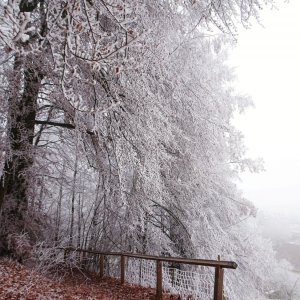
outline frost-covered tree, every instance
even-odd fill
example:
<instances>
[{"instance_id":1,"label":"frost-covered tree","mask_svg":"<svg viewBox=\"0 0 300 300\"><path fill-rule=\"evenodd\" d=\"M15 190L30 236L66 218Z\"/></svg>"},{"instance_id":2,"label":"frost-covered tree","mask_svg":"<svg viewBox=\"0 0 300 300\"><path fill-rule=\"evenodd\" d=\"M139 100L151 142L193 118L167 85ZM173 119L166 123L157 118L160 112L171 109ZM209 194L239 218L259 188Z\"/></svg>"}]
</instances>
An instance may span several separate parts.
<instances>
[{"instance_id":1,"label":"frost-covered tree","mask_svg":"<svg viewBox=\"0 0 300 300\"><path fill-rule=\"evenodd\" d=\"M269 246L259 249L260 243L245 222L255 216L255 209L237 191L234 181L240 169L254 165L245 158L240 133L230 124L234 111L244 109L248 104L247 98L236 96L230 87L231 73L225 65L227 36L216 32L215 25L225 33L234 34L237 21L247 25L250 17L258 17L258 11L266 1L235 0L219 1L133 1L121 0L25 1L9 0L0 2L1 104L0 109L2 170L0 190L0 254L9 252L8 242L11 235L26 231L33 242L40 238L46 224L51 229L50 241L57 244L64 239L68 245L103 250L118 250L144 253L215 258L219 255L238 261L240 268L230 278L238 283L229 293L237 299L252 299L255 292L264 290L267 262L263 253ZM260 251L261 256L257 257L255 251ZM247 289L247 296L240 293Z\"/></svg>"}]
</instances>

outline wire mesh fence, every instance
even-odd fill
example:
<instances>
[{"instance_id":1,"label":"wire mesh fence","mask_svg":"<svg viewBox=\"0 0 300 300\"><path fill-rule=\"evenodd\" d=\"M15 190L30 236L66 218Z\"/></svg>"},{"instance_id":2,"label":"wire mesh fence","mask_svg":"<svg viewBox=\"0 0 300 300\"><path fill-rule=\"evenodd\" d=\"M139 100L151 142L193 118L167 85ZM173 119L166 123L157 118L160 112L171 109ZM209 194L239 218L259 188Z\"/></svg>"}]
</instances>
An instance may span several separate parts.
<instances>
[{"instance_id":1,"label":"wire mesh fence","mask_svg":"<svg viewBox=\"0 0 300 300\"><path fill-rule=\"evenodd\" d=\"M193 267L194 270L183 270L166 266L163 268L164 288L174 294L179 294L182 299L202 299L204 300L213 298L214 280L214 276L211 272L208 267Z\"/></svg>"}]
</instances>

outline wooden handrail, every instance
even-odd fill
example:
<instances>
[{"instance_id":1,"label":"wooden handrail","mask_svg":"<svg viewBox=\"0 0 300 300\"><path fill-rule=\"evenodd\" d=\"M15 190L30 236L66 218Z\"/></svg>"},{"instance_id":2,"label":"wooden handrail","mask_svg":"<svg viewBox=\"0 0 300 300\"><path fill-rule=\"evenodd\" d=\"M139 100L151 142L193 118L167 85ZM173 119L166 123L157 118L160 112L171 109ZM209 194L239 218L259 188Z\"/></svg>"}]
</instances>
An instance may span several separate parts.
<instances>
[{"instance_id":1,"label":"wooden handrail","mask_svg":"<svg viewBox=\"0 0 300 300\"><path fill-rule=\"evenodd\" d=\"M212 260L200 259L192 259L177 257L152 256L148 255L137 254L122 252L103 252L73 248L60 248L60 249L69 251L73 251L84 252L92 254L110 256L123 256L142 259L148 260L152 260L156 261L158 260L168 262L180 263L193 265L197 265L211 267L219 267L223 268L236 269L238 265L235 262L231 261Z\"/></svg>"},{"instance_id":2,"label":"wooden handrail","mask_svg":"<svg viewBox=\"0 0 300 300\"><path fill-rule=\"evenodd\" d=\"M162 273L163 262L179 263L184 264L196 265L210 267L215 267L214 295L213 300L223 300L223 290L224 270L225 268L232 269L237 269L237 264L232 261L221 261L218 256L218 260L192 259L176 257L170 257L156 256L136 254L131 253L117 252L104 252L67 247L68 248L57 248L64 251L64 257L66 258L66 253L71 251L94 254L100 256L100 277L102 278L104 275L104 256L120 256L120 270L121 284L124 284L126 275L125 268L125 262L126 258L135 258L147 260L151 260L156 261L156 300L162 300L162 282L163 278Z\"/></svg>"}]
</instances>

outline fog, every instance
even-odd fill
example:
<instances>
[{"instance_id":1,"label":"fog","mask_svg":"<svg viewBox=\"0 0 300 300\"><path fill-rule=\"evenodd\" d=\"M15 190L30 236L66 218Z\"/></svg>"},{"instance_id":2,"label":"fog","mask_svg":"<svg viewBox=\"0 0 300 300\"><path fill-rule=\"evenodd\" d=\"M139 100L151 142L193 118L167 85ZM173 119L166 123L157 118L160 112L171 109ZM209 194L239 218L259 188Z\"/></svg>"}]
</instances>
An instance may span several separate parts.
<instances>
[{"instance_id":1,"label":"fog","mask_svg":"<svg viewBox=\"0 0 300 300\"><path fill-rule=\"evenodd\" d=\"M258 208L259 223L265 236L270 237L276 248L280 243L298 243L300 252L300 220L299 216L300 206L300 187L299 183L300 155L300 140L299 136L300 120L299 116L300 106L299 74L300 66L300 21L299 17L300 9L300 1L291 1L287 3L278 4L278 10L264 10L261 15L261 22L263 26L256 24L249 30L240 28L237 46L231 54L230 63L236 67L237 80L236 85L241 93L250 94L256 107L250 109L243 115L236 118L235 123L244 134L249 156L253 158L260 157L264 158L266 171L259 174L243 173L239 185L247 199L251 200Z\"/></svg>"}]
</instances>

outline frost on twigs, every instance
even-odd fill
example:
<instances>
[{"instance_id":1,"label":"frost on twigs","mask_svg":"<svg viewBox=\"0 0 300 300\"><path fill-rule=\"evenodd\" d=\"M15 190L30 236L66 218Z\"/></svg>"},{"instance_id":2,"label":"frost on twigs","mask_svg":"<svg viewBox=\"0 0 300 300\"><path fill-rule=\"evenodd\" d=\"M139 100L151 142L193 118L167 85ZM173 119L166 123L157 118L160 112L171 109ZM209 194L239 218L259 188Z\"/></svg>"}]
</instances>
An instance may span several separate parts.
<instances>
[{"instance_id":1,"label":"frost on twigs","mask_svg":"<svg viewBox=\"0 0 300 300\"><path fill-rule=\"evenodd\" d=\"M33 213L24 214L22 218L19 219L15 218L15 214L11 213L8 207L4 207L2 211L1 222L0 235L1 233L0 249L1 255L7 255L11 257L20 262L24 262L29 261L33 258L34 245L45 238L45 228L46 220L44 219L45 224L41 224L41 215ZM14 218L12 222L10 221Z\"/></svg>"},{"instance_id":2,"label":"frost on twigs","mask_svg":"<svg viewBox=\"0 0 300 300\"><path fill-rule=\"evenodd\" d=\"M66 257L64 254L64 250L60 248L60 242L54 246L48 244L43 242L34 245L32 253L32 257L34 269L40 273L45 274L49 274L62 276L66 272L72 269L79 269L79 265L76 259L76 255L74 255L73 260L71 256Z\"/></svg>"},{"instance_id":3,"label":"frost on twigs","mask_svg":"<svg viewBox=\"0 0 300 300\"><path fill-rule=\"evenodd\" d=\"M13 253L13 257L16 259L21 262L22 260L27 259L32 255L31 250L32 252L32 246L30 243L30 241L27 233L22 233L24 234L9 234L7 238L8 242L8 248L11 253Z\"/></svg>"}]
</instances>

